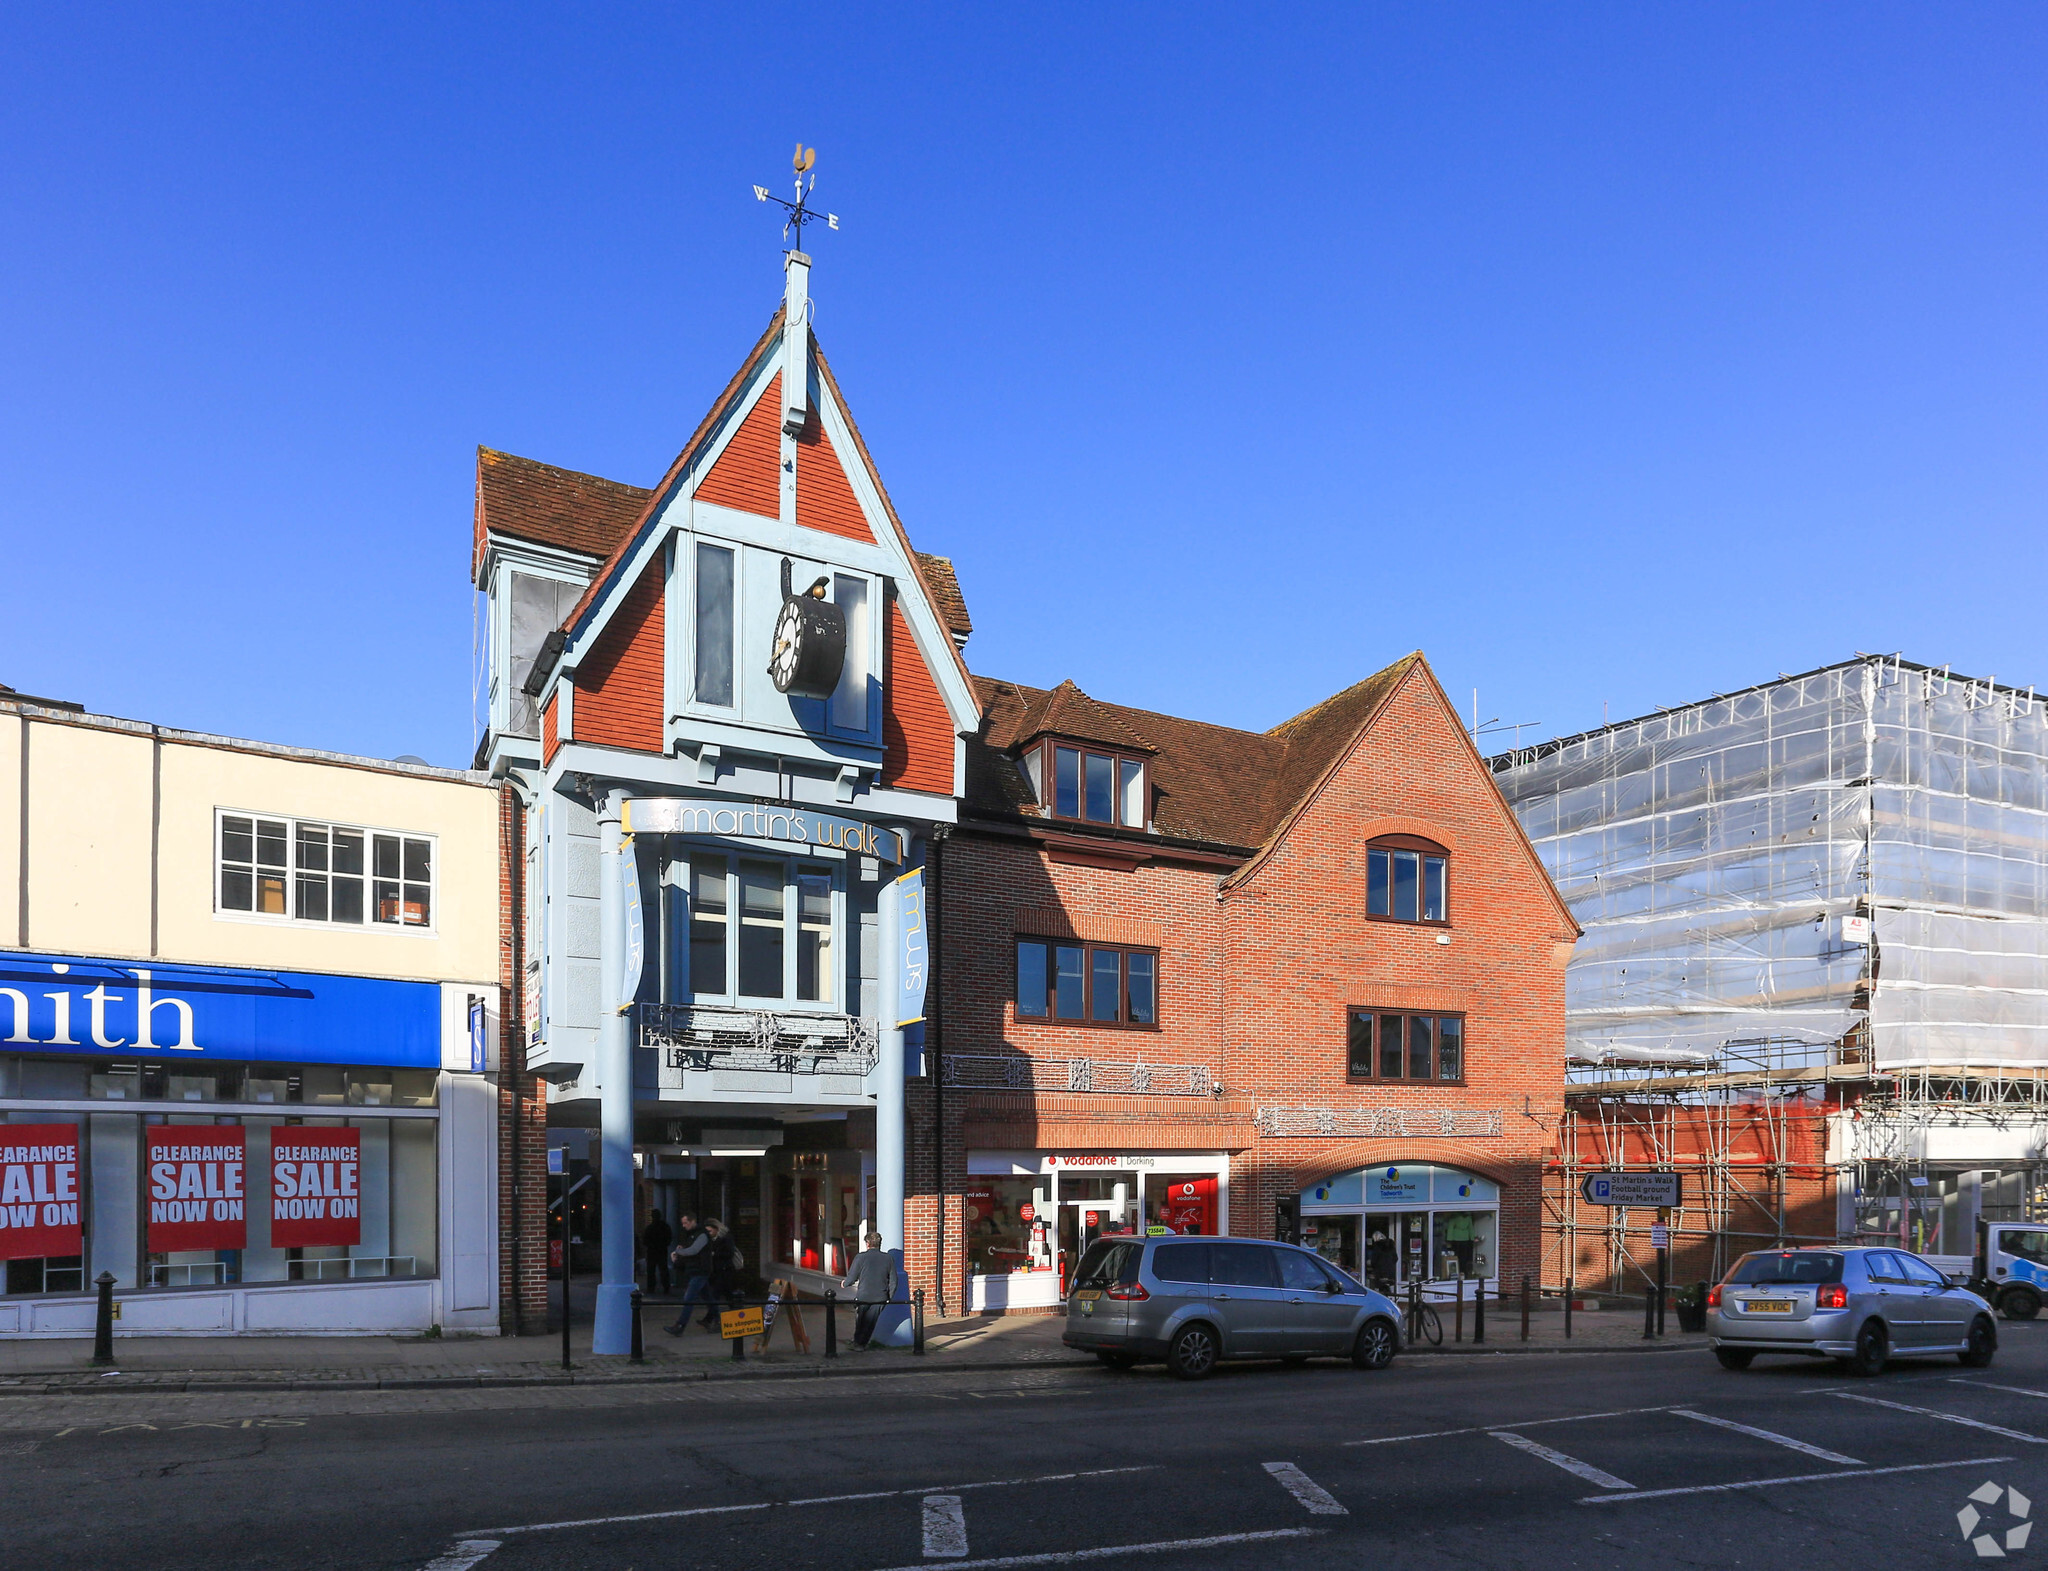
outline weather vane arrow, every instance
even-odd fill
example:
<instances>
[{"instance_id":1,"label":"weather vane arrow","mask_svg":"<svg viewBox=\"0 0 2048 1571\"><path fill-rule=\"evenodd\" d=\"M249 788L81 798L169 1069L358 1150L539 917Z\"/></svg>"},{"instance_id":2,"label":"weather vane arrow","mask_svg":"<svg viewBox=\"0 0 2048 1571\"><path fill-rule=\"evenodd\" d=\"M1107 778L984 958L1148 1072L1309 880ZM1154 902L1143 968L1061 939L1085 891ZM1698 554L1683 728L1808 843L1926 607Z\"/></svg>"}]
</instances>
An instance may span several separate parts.
<instances>
[{"instance_id":1,"label":"weather vane arrow","mask_svg":"<svg viewBox=\"0 0 2048 1571\"><path fill-rule=\"evenodd\" d=\"M793 159L795 198L794 202L774 196L767 187L754 184L752 188L758 202L772 202L784 208L787 216L783 232L785 241L795 230L795 249L802 251L804 226L821 218L825 220L829 229L836 231L839 227L838 214L817 212L808 205L808 198L815 186L815 174L810 174L808 186L805 178L815 164L815 148L805 148L799 141Z\"/></svg>"}]
</instances>

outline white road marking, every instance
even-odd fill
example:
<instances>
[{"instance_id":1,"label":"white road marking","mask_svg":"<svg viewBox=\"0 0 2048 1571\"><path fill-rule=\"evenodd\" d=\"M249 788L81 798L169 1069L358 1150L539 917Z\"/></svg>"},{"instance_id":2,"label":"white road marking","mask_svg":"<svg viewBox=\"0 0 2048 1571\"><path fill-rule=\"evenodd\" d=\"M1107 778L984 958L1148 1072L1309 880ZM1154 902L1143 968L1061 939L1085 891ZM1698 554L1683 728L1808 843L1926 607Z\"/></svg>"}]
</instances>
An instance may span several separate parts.
<instances>
[{"instance_id":1,"label":"white road marking","mask_svg":"<svg viewBox=\"0 0 2048 1571\"><path fill-rule=\"evenodd\" d=\"M922 1500L923 1552L927 1558L962 1559L968 1554L968 1542L962 1502L958 1495L928 1495Z\"/></svg>"},{"instance_id":2,"label":"white road marking","mask_svg":"<svg viewBox=\"0 0 2048 1571\"><path fill-rule=\"evenodd\" d=\"M1846 1392L1835 1392L1840 1398L1929 1417L1990 1432L2006 1438L2034 1444L2048 1444L2048 1439L1976 1420L1957 1414Z\"/></svg>"},{"instance_id":3,"label":"white road marking","mask_svg":"<svg viewBox=\"0 0 2048 1571\"><path fill-rule=\"evenodd\" d=\"M1831 1451L1779 1433L1684 1408L1670 1410L1676 1415L1787 1447L1820 1460L1860 1467L1867 1465L1859 1459Z\"/></svg>"},{"instance_id":4,"label":"white road marking","mask_svg":"<svg viewBox=\"0 0 2048 1571\"><path fill-rule=\"evenodd\" d=\"M770 1509L777 1507L797 1507L915 1495L922 1496L938 1491L955 1493L973 1489L1007 1487L1157 1470L1157 1463L1006 1479L803 1498L780 1502L770 1501L669 1510L489 1528L473 1531L478 1535L486 1533L504 1534L537 1532Z\"/></svg>"},{"instance_id":5,"label":"white road marking","mask_svg":"<svg viewBox=\"0 0 2048 1571\"><path fill-rule=\"evenodd\" d=\"M499 1547L499 1541L483 1539L458 1540L449 1551L425 1566L422 1571L469 1571Z\"/></svg>"},{"instance_id":6,"label":"white road marking","mask_svg":"<svg viewBox=\"0 0 2048 1571\"><path fill-rule=\"evenodd\" d=\"M1548 1462L1603 1488L1619 1490L1634 1490L1636 1486L1580 1460L1541 1444L1520 1434L1499 1430L1491 1430L1493 1437L1509 1445Z\"/></svg>"},{"instance_id":7,"label":"white road marking","mask_svg":"<svg viewBox=\"0 0 2048 1571\"><path fill-rule=\"evenodd\" d=\"M1741 1482L1640 1491L1627 1494L1610 1494L1580 1498L1579 1504L1621 1503L1711 1492L1725 1492L1794 1484L1996 1464L2014 1460L2009 1457L1986 1457L1955 1461L1799 1475Z\"/></svg>"},{"instance_id":8,"label":"white road marking","mask_svg":"<svg viewBox=\"0 0 2048 1571\"><path fill-rule=\"evenodd\" d=\"M1341 1443L1346 1446L1365 1446L1476 1433L1495 1433L1500 1431L1621 1416L1670 1411L1670 1405L1653 1406L1507 1423L1480 1425L1448 1430L1356 1440Z\"/></svg>"},{"instance_id":9,"label":"white road marking","mask_svg":"<svg viewBox=\"0 0 2048 1571\"><path fill-rule=\"evenodd\" d=\"M1312 1514L1327 1515L1349 1514L1347 1510L1326 1490L1309 1478L1296 1464L1289 1462L1268 1462L1263 1465L1265 1470Z\"/></svg>"},{"instance_id":10,"label":"white road marking","mask_svg":"<svg viewBox=\"0 0 2048 1571\"><path fill-rule=\"evenodd\" d=\"M1159 1553L1277 1540L1300 1539L1320 1535L1328 1530L1309 1528L1293 1528L1077 1550L1028 1554L954 1562L952 1571L994 1571L998 1568L1066 1564L1138 1554ZM885 1568L889 1571L928 1571L927 1566L921 1565Z\"/></svg>"},{"instance_id":11,"label":"white road marking","mask_svg":"<svg viewBox=\"0 0 2048 1571\"><path fill-rule=\"evenodd\" d=\"M1956 1377L1948 1377L1949 1382L2033 1397L2048 1399L2048 1391L2017 1387Z\"/></svg>"}]
</instances>

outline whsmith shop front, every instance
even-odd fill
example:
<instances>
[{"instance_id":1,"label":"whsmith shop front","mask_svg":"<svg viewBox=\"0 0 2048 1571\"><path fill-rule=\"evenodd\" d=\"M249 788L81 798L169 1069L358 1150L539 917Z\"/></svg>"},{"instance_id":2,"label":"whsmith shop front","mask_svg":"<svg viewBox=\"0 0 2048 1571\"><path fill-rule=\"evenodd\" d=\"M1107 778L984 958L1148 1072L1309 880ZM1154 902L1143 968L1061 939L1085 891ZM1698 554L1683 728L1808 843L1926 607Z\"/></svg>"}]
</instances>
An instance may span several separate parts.
<instances>
[{"instance_id":1,"label":"whsmith shop front","mask_svg":"<svg viewBox=\"0 0 2048 1571\"><path fill-rule=\"evenodd\" d=\"M94 1280L110 1271L116 1286L117 1334L349 1333L497 1329L494 1112L486 999L450 984L13 952L0 957L0 1336L76 1336L92 1330Z\"/></svg>"}]
</instances>

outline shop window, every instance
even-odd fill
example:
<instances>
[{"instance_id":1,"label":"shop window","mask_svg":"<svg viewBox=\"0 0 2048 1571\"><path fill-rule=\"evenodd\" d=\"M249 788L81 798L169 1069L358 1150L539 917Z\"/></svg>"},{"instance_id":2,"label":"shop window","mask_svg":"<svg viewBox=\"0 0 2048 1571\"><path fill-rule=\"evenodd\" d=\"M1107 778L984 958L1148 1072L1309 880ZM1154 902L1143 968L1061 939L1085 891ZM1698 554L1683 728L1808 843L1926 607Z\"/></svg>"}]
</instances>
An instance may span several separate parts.
<instances>
[{"instance_id":1,"label":"shop window","mask_svg":"<svg viewBox=\"0 0 2048 1571\"><path fill-rule=\"evenodd\" d=\"M1051 742L1046 746L1051 756L1051 805L1053 817L1138 829L1146 828L1149 799L1147 763L1144 759ZM1046 774L1042 761L1027 761L1027 772L1036 787Z\"/></svg>"},{"instance_id":2,"label":"shop window","mask_svg":"<svg viewBox=\"0 0 2048 1571\"><path fill-rule=\"evenodd\" d=\"M965 1252L971 1274L999 1275L1036 1269L1041 1251L1034 1251L1035 1221L1041 1221L1034 1198L1039 1181L1029 1178L975 1177L964 1195Z\"/></svg>"},{"instance_id":3,"label":"shop window","mask_svg":"<svg viewBox=\"0 0 2048 1571\"><path fill-rule=\"evenodd\" d=\"M1443 847L1418 837L1401 836L1380 838L1370 843L1367 854L1367 913L1371 917L1403 922L1448 923L1448 854Z\"/></svg>"},{"instance_id":4,"label":"shop window","mask_svg":"<svg viewBox=\"0 0 2048 1571\"><path fill-rule=\"evenodd\" d=\"M434 848L430 838L309 821L222 812L217 818L216 907L219 911L295 921L361 926L366 921L396 926L432 926Z\"/></svg>"},{"instance_id":5,"label":"shop window","mask_svg":"<svg viewBox=\"0 0 2048 1571\"><path fill-rule=\"evenodd\" d=\"M1019 1018L1049 1019L1055 1022L1113 1027L1154 1028L1157 1024L1158 957L1155 951L1020 937L1016 942L1016 1007Z\"/></svg>"},{"instance_id":6,"label":"shop window","mask_svg":"<svg viewBox=\"0 0 2048 1571\"><path fill-rule=\"evenodd\" d=\"M686 887L689 893L689 994L694 1000L769 999L829 1004L837 995L837 891L830 867L700 853L689 859Z\"/></svg>"},{"instance_id":7,"label":"shop window","mask_svg":"<svg viewBox=\"0 0 2048 1571\"><path fill-rule=\"evenodd\" d=\"M1461 1083L1465 1074L1464 1020L1462 1016L1412 1015L1353 1009L1347 1015L1347 1072L1350 1078L1389 1081L1427 1081Z\"/></svg>"}]
</instances>

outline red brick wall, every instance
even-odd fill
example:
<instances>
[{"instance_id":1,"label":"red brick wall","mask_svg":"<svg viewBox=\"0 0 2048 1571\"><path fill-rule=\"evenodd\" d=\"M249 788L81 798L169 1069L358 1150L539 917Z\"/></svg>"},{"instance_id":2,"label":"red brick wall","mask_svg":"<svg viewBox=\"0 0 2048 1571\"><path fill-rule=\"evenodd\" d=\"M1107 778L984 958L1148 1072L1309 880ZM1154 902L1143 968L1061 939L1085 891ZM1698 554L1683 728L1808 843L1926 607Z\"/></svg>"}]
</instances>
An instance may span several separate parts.
<instances>
[{"instance_id":1,"label":"red brick wall","mask_svg":"<svg viewBox=\"0 0 2048 1571\"><path fill-rule=\"evenodd\" d=\"M546 1109L544 1085L525 1071L524 1052L527 1023L523 1018L525 953L518 906L524 895L525 862L522 812L516 791L508 784L500 788L499 818L503 875L500 880L500 1070L497 1077L499 1125L498 1201L501 1331L544 1331L547 1317L546 1252Z\"/></svg>"},{"instance_id":2,"label":"red brick wall","mask_svg":"<svg viewBox=\"0 0 2048 1571\"><path fill-rule=\"evenodd\" d=\"M665 707L664 559L658 554L617 606L592 651L576 670L575 730L579 741L659 753L663 747Z\"/></svg>"},{"instance_id":3,"label":"red brick wall","mask_svg":"<svg viewBox=\"0 0 2048 1571\"><path fill-rule=\"evenodd\" d=\"M560 744L558 717L558 699L556 694L551 693L542 709L541 724L543 755L544 763L551 762Z\"/></svg>"},{"instance_id":4,"label":"red brick wall","mask_svg":"<svg viewBox=\"0 0 2048 1571\"><path fill-rule=\"evenodd\" d=\"M693 495L700 500L774 518L780 516L779 466L780 462L780 377L778 373L751 409L709 473L698 484Z\"/></svg>"},{"instance_id":5,"label":"red brick wall","mask_svg":"<svg viewBox=\"0 0 2048 1571\"><path fill-rule=\"evenodd\" d=\"M888 601L885 658L884 760L879 779L882 784L949 796L954 791L955 733L943 697L914 640L898 599L893 594Z\"/></svg>"},{"instance_id":6,"label":"red brick wall","mask_svg":"<svg viewBox=\"0 0 2048 1571\"><path fill-rule=\"evenodd\" d=\"M796 523L870 544L875 538L825 429L813 414L798 439L796 461Z\"/></svg>"}]
</instances>

